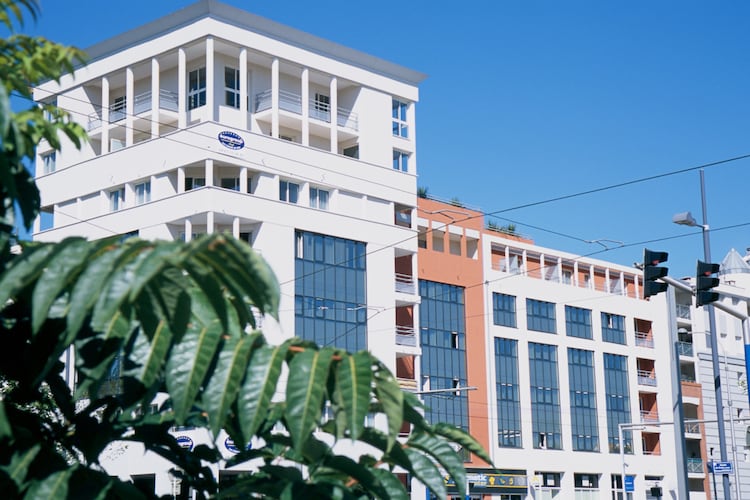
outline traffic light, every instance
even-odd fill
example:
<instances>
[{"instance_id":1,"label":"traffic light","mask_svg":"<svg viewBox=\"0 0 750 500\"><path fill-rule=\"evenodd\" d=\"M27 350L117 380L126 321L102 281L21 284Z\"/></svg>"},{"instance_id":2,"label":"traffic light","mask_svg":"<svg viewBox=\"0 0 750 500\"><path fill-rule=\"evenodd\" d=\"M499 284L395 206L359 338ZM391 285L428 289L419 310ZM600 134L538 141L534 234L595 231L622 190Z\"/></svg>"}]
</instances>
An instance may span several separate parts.
<instances>
[{"instance_id":1,"label":"traffic light","mask_svg":"<svg viewBox=\"0 0 750 500\"><path fill-rule=\"evenodd\" d=\"M720 264L712 263L708 263L698 260L696 271L696 306L700 307L718 300L719 294L710 290L720 284L720 279L712 276L720 271Z\"/></svg>"},{"instance_id":2,"label":"traffic light","mask_svg":"<svg viewBox=\"0 0 750 500\"><path fill-rule=\"evenodd\" d=\"M658 264L668 261L668 253L664 252L658 252L644 249L643 270L644 286L644 299L667 290L668 286L666 283L655 281L659 278L666 276L668 272L668 268L662 267L658 267Z\"/></svg>"}]
</instances>

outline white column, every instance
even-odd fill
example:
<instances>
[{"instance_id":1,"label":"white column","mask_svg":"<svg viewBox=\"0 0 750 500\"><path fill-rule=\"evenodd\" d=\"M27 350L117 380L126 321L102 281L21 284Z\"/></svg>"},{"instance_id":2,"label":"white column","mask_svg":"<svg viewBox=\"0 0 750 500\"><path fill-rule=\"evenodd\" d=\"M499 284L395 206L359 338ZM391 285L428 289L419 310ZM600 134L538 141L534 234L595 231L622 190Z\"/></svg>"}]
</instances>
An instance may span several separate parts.
<instances>
[{"instance_id":1,"label":"white column","mask_svg":"<svg viewBox=\"0 0 750 500\"><path fill-rule=\"evenodd\" d=\"M559 283L563 283L563 271L562 258L558 256L557 263L557 275L558 281Z\"/></svg>"},{"instance_id":2,"label":"white column","mask_svg":"<svg viewBox=\"0 0 750 500\"><path fill-rule=\"evenodd\" d=\"M126 70L126 111L125 124L126 128L125 133L125 145L128 147L133 145L133 137L134 133L133 129L134 121L134 76L132 67L128 67Z\"/></svg>"},{"instance_id":3,"label":"white column","mask_svg":"<svg viewBox=\"0 0 750 500\"><path fill-rule=\"evenodd\" d=\"M240 192L245 193L249 193L248 184L248 173L246 167L240 167L239 184L239 188Z\"/></svg>"},{"instance_id":4,"label":"white column","mask_svg":"<svg viewBox=\"0 0 750 500\"><path fill-rule=\"evenodd\" d=\"M205 159L205 172L206 186L214 186L214 165L212 159Z\"/></svg>"},{"instance_id":5,"label":"white column","mask_svg":"<svg viewBox=\"0 0 750 500\"><path fill-rule=\"evenodd\" d=\"M187 90L186 57L185 48L179 48L178 51L178 129L185 129L187 122Z\"/></svg>"},{"instance_id":6,"label":"white column","mask_svg":"<svg viewBox=\"0 0 750 500\"><path fill-rule=\"evenodd\" d=\"M104 154L109 153L109 80L106 76L102 78L101 107L101 126L102 130L101 137L101 153Z\"/></svg>"},{"instance_id":7,"label":"white column","mask_svg":"<svg viewBox=\"0 0 750 500\"><path fill-rule=\"evenodd\" d=\"M190 218L186 218L184 224L185 241L188 242L192 240L192 222Z\"/></svg>"},{"instance_id":8,"label":"white column","mask_svg":"<svg viewBox=\"0 0 750 500\"><path fill-rule=\"evenodd\" d=\"M303 68L301 75L301 97L302 129L301 145L309 146L309 100L310 102L309 93L309 72L308 68Z\"/></svg>"},{"instance_id":9,"label":"white column","mask_svg":"<svg viewBox=\"0 0 750 500\"><path fill-rule=\"evenodd\" d=\"M185 191L185 168L183 167L178 167L177 172L177 192L178 194L186 192Z\"/></svg>"},{"instance_id":10,"label":"white column","mask_svg":"<svg viewBox=\"0 0 750 500\"><path fill-rule=\"evenodd\" d=\"M215 121L215 81L214 58L214 41L213 37L208 37L206 40L206 104L208 112L207 120L211 121Z\"/></svg>"},{"instance_id":11,"label":"white column","mask_svg":"<svg viewBox=\"0 0 750 500\"><path fill-rule=\"evenodd\" d=\"M131 182L125 184L124 188L125 190L125 197L124 201L122 205L125 207L131 207L135 206L135 195L134 186Z\"/></svg>"},{"instance_id":12,"label":"white column","mask_svg":"<svg viewBox=\"0 0 750 500\"><path fill-rule=\"evenodd\" d=\"M595 265L590 265L589 268L589 288L592 289L596 289L594 266Z\"/></svg>"},{"instance_id":13,"label":"white column","mask_svg":"<svg viewBox=\"0 0 750 500\"><path fill-rule=\"evenodd\" d=\"M573 282L574 286L578 287L579 286L578 261L574 259L573 264Z\"/></svg>"},{"instance_id":14,"label":"white column","mask_svg":"<svg viewBox=\"0 0 750 500\"><path fill-rule=\"evenodd\" d=\"M213 211L208 211L206 214L206 233L209 234L213 234L215 230L215 215Z\"/></svg>"},{"instance_id":15,"label":"white column","mask_svg":"<svg viewBox=\"0 0 750 500\"><path fill-rule=\"evenodd\" d=\"M151 138L155 138L159 136L159 126L160 118L159 114L160 104L160 82L159 63L156 58L152 58L151 71Z\"/></svg>"},{"instance_id":16,"label":"white column","mask_svg":"<svg viewBox=\"0 0 750 500\"><path fill-rule=\"evenodd\" d=\"M239 217L234 217L232 223L232 234L234 238L239 238L240 234L240 221Z\"/></svg>"},{"instance_id":17,"label":"white column","mask_svg":"<svg viewBox=\"0 0 750 500\"><path fill-rule=\"evenodd\" d=\"M275 138L279 138L279 62L278 58L274 58L272 62L271 71L271 95L272 103L271 101L272 115L272 125L271 136Z\"/></svg>"},{"instance_id":18,"label":"white column","mask_svg":"<svg viewBox=\"0 0 750 500\"><path fill-rule=\"evenodd\" d=\"M331 130L330 140L331 142L330 149L333 154L338 153L337 122L337 109L338 105L337 100L337 81L336 77L332 77L330 83L330 118Z\"/></svg>"},{"instance_id":19,"label":"white column","mask_svg":"<svg viewBox=\"0 0 750 500\"><path fill-rule=\"evenodd\" d=\"M243 47L240 49L239 62L239 91L241 122L241 127L244 129L248 129L248 106L247 63L247 49Z\"/></svg>"}]
</instances>

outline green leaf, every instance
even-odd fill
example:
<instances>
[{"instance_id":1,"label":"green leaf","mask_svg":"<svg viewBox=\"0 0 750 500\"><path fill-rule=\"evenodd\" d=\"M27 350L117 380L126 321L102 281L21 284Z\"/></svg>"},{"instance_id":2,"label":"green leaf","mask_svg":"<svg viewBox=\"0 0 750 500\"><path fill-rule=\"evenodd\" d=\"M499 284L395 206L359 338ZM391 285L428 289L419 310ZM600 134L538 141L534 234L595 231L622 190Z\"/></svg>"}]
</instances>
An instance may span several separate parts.
<instances>
[{"instance_id":1,"label":"green leaf","mask_svg":"<svg viewBox=\"0 0 750 500\"><path fill-rule=\"evenodd\" d=\"M193 290L191 294L191 301L193 308L191 320L183 337L173 348L167 363L166 384L172 400L177 424L183 424L200 390L217 349L222 333L221 324L215 316L207 298L197 290Z\"/></svg>"},{"instance_id":2,"label":"green leaf","mask_svg":"<svg viewBox=\"0 0 750 500\"><path fill-rule=\"evenodd\" d=\"M407 456L411 464L411 469L416 478L426 486L439 498L445 498L447 494L443 477L438 468L434 465L432 461L420 452L415 449L405 447L404 452Z\"/></svg>"},{"instance_id":3,"label":"green leaf","mask_svg":"<svg viewBox=\"0 0 750 500\"><path fill-rule=\"evenodd\" d=\"M285 343L276 347L267 345L263 345L253 350L246 371L242 387L238 399L239 420L242 433L246 442L255 434L266 417L271 401L276 389L282 366L288 350L289 344Z\"/></svg>"},{"instance_id":4,"label":"green leaf","mask_svg":"<svg viewBox=\"0 0 750 500\"><path fill-rule=\"evenodd\" d=\"M15 297L18 292L31 283L40 275L46 265L48 257L55 251L55 245L49 244L45 244L39 246L29 247L19 256L11 261L9 268L0 276L0 309L6 305L9 299Z\"/></svg>"},{"instance_id":5,"label":"green leaf","mask_svg":"<svg viewBox=\"0 0 750 500\"><path fill-rule=\"evenodd\" d=\"M137 334L132 351L130 354L130 358L138 363L137 368L128 373L142 382L145 387L149 388L156 381L168 352L171 345L172 337L172 333L167 323L162 320L156 326L152 332L148 335L142 331Z\"/></svg>"},{"instance_id":6,"label":"green leaf","mask_svg":"<svg viewBox=\"0 0 750 500\"><path fill-rule=\"evenodd\" d=\"M34 481L24 497L25 500L45 500L63 498L67 498L68 490L68 484L75 469L73 467L51 474L41 481Z\"/></svg>"},{"instance_id":7,"label":"green leaf","mask_svg":"<svg viewBox=\"0 0 750 500\"><path fill-rule=\"evenodd\" d=\"M384 498L393 499L402 499L407 500L409 499L409 495L403 484L395 474L385 469L379 468L374 468L370 470L380 484L385 493Z\"/></svg>"},{"instance_id":8,"label":"green leaf","mask_svg":"<svg viewBox=\"0 0 750 500\"><path fill-rule=\"evenodd\" d=\"M5 410L5 405L4 401L0 398L0 440L7 438L12 438L13 434L12 427Z\"/></svg>"},{"instance_id":9,"label":"green leaf","mask_svg":"<svg viewBox=\"0 0 750 500\"><path fill-rule=\"evenodd\" d=\"M299 450L312 432L320 424L321 411L333 350L329 348L324 348L318 351L309 348L294 356L289 365L289 377L286 392L287 405L286 414L286 420L295 449Z\"/></svg>"},{"instance_id":10,"label":"green leaf","mask_svg":"<svg viewBox=\"0 0 750 500\"><path fill-rule=\"evenodd\" d=\"M218 361L205 390L203 396L204 408L208 413L209 425L215 436L222 427L232 404L235 400L239 391L241 382L246 369L251 349L261 334L256 333L249 336L233 337L226 341L218 357Z\"/></svg>"},{"instance_id":11,"label":"green leaf","mask_svg":"<svg viewBox=\"0 0 750 500\"><path fill-rule=\"evenodd\" d=\"M159 242L155 244L155 248L144 257L134 269L134 278L130 285L130 290L129 300L134 301L148 283L157 275L163 271L165 267L172 265L169 258L174 256L182 245L182 242Z\"/></svg>"},{"instance_id":12,"label":"green leaf","mask_svg":"<svg viewBox=\"0 0 750 500\"><path fill-rule=\"evenodd\" d=\"M449 424L443 423L438 423L433 428L433 432L436 434L444 437L450 441L456 443L477 456L489 464L492 464L492 460L488 453L479 442L468 433L461 429Z\"/></svg>"},{"instance_id":13,"label":"green leaf","mask_svg":"<svg viewBox=\"0 0 750 500\"><path fill-rule=\"evenodd\" d=\"M23 449L18 451L14 451L9 464L0 466L0 470L3 470L20 489L22 488L29 468L34 459L41 449L41 444L37 444L27 449Z\"/></svg>"},{"instance_id":14,"label":"green leaf","mask_svg":"<svg viewBox=\"0 0 750 500\"><path fill-rule=\"evenodd\" d=\"M375 382L375 391L377 398L380 402L388 420L388 445L389 449L394 443L400 431L403 421L403 411L404 397L403 392L395 379L388 369L382 363L376 362L377 369L374 374Z\"/></svg>"},{"instance_id":15,"label":"green leaf","mask_svg":"<svg viewBox=\"0 0 750 500\"><path fill-rule=\"evenodd\" d=\"M348 457L340 455L334 455L326 458L324 462L325 467L340 471L359 482L368 492L374 493L377 497L384 498L388 498L387 492L373 474L371 469L360 464Z\"/></svg>"},{"instance_id":16,"label":"green leaf","mask_svg":"<svg viewBox=\"0 0 750 500\"><path fill-rule=\"evenodd\" d=\"M406 444L406 446L416 448L421 450L433 457L447 472L455 480L458 491L466 491L465 476L465 470L462 457L443 439L421 432L412 434Z\"/></svg>"},{"instance_id":17,"label":"green leaf","mask_svg":"<svg viewBox=\"0 0 750 500\"><path fill-rule=\"evenodd\" d=\"M371 393L372 371L372 358L368 352L363 351L355 354L344 356L337 368L336 377L340 399L339 403L344 409L346 416L346 424L350 431L350 438L356 440L362 432L365 418L368 413Z\"/></svg>"}]
</instances>

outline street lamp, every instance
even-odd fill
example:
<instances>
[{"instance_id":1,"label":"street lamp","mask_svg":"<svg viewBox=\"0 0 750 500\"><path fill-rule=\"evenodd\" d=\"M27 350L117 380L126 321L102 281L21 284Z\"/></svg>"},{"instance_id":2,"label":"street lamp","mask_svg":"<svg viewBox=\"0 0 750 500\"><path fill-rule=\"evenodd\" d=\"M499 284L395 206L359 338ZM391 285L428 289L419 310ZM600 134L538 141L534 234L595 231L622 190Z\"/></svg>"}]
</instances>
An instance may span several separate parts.
<instances>
[{"instance_id":1,"label":"street lamp","mask_svg":"<svg viewBox=\"0 0 750 500\"><path fill-rule=\"evenodd\" d=\"M708 313L712 363L712 368L714 376L714 381L718 426L720 457L722 462L727 462L727 455L723 405L720 374L720 369L714 307L712 304L707 304ZM709 232L707 217L704 175L704 170L700 169L700 180L703 224L699 224L688 211L676 214L673 218L673 223L694 227L700 227L702 231L704 252L704 258L706 262L711 262ZM731 500L731 496L729 474L722 474L724 496L726 500Z\"/></svg>"}]
</instances>

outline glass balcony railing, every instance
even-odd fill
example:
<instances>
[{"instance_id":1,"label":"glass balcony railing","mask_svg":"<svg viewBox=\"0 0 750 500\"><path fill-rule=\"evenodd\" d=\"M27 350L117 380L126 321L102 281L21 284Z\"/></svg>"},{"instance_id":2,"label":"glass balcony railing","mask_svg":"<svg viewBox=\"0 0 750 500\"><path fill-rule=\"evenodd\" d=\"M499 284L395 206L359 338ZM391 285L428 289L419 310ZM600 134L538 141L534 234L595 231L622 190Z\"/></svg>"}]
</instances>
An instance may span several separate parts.
<instances>
[{"instance_id":1,"label":"glass balcony railing","mask_svg":"<svg viewBox=\"0 0 750 500\"><path fill-rule=\"evenodd\" d=\"M159 108L165 110L178 112L178 96L176 92L161 89L159 92ZM134 97L133 108L134 116L151 110L152 106L152 93L148 91ZM126 118L127 112L126 102L123 100L109 106L109 123L115 123ZM92 131L102 126L102 117L100 112L89 114L88 119L87 130Z\"/></svg>"},{"instance_id":2,"label":"glass balcony railing","mask_svg":"<svg viewBox=\"0 0 750 500\"><path fill-rule=\"evenodd\" d=\"M654 386L658 385L655 377L650 371L644 370L638 370L638 383L641 385Z\"/></svg>"},{"instance_id":3,"label":"glass balcony railing","mask_svg":"<svg viewBox=\"0 0 750 500\"><path fill-rule=\"evenodd\" d=\"M704 467L702 459L698 458L687 458L687 472L691 473L704 474Z\"/></svg>"},{"instance_id":4,"label":"glass balcony railing","mask_svg":"<svg viewBox=\"0 0 750 500\"><path fill-rule=\"evenodd\" d=\"M396 325L396 344L401 346L416 347L417 345L415 331L413 327L405 326L400 326Z\"/></svg>"},{"instance_id":5,"label":"glass balcony railing","mask_svg":"<svg viewBox=\"0 0 750 500\"><path fill-rule=\"evenodd\" d=\"M645 332L641 332L635 331L635 337L636 345L642 347L654 348L654 343L653 338L650 333Z\"/></svg>"},{"instance_id":6,"label":"glass balcony railing","mask_svg":"<svg viewBox=\"0 0 750 500\"><path fill-rule=\"evenodd\" d=\"M691 306L684 304L676 304L676 314L679 319L683 319L690 320L691 318Z\"/></svg>"},{"instance_id":7,"label":"glass balcony railing","mask_svg":"<svg viewBox=\"0 0 750 500\"><path fill-rule=\"evenodd\" d=\"M692 357L693 355L693 345L692 343L684 342L678 342L678 351L681 356L685 356Z\"/></svg>"},{"instance_id":8,"label":"glass balcony railing","mask_svg":"<svg viewBox=\"0 0 750 500\"><path fill-rule=\"evenodd\" d=\"M298 115L302 115L302 99L300 95L289 91L279 90L279 109L293 113ZM330 104L321 100L312 98L308 103L308 111L310 118L329 123L331 123L331 111ZM358 115L350 110L342 107L337 107L337 118L336 122L338 126L357 131L358 129ZM261 112L272 108L272 91L269 89L255 95L255 112Z\"/></svg>"}]
</instances>

